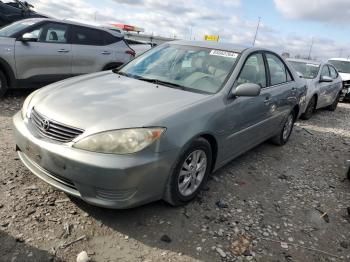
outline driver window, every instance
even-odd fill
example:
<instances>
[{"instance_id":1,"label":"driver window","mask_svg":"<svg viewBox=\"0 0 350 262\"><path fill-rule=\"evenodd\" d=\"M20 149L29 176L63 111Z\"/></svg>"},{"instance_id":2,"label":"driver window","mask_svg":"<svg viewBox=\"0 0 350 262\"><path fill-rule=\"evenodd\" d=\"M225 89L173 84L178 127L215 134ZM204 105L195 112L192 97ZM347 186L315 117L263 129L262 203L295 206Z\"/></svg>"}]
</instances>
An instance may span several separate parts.
<instances>
[{"instance_id":1,"label":"driver window","mask_svg":"<svg viewBox=\"0 0 350 262\"><path fill-rule=\"evenodd\" d=\"M266 75L264 62L262 54L258 53L251 55L246 61L235 84L235 86L236 86L247 83L252 83L260 85L262 88L266 87Z\"/></svg>"},{"instance_id":2,"label":"driver window","mask_svg":"<svg viewBox=\"0 0 350 262\"><path fill-rule=\"evenodd\" d=\"M37 37L38 37L38 42L51 43L67 43L68 26L63 24L50 23L41 26L30 32L28 32L32 34Z\"/></svg>"}]
</instances>

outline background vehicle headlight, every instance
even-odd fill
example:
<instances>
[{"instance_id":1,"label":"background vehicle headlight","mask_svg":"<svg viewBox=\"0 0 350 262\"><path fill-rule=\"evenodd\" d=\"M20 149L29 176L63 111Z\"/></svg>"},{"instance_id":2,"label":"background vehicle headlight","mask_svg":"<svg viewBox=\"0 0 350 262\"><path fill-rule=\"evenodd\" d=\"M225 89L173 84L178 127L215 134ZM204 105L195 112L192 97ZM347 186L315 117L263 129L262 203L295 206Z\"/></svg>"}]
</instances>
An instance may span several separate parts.
<instances>
[{"instance_id":1,"label":"background vehicle headlight","mask_svg":"<svg viewBox=\"0 0 350 262\"><path fill-rule=\"evenodd\" d=\"M161 137L166 128L136 128L134 129L124 129L104 132L92 135L82 139L74 144L73 147L76 148L94 152L102 153L123 154L129 154L138 152L145 148Z\"/></svg>"},{"instance_id":2,"label":"background vehicle headlight","mask_svg":"<svg viewBox=\"0 0 350 262\"><path fill-rule=\"evenodd\" d=\"M21 111L22 119L26 119L24 118L29 117L29 113L28 108L33 97L39 90L35 90L37 91L32 92L25 100L22 107Z\"/></svg>"}]
</instances>

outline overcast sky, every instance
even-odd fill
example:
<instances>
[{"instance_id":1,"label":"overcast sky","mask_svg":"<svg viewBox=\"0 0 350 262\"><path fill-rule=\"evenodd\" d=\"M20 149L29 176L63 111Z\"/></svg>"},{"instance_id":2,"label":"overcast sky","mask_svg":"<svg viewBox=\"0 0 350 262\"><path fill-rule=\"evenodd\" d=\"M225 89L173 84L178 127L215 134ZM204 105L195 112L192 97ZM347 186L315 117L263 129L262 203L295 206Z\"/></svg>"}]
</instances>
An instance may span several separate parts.
<instances>
[{"instance_id":1,"label":"overcast sky","mask_svg":"<svg viewBox=\"0 0 350 262\"><path fill-rule=\"evenodd\" d=\"M175 36L182 39L189 39L192 31L192 38L199 40L203 39L204 34L219 34L221 41L230 42L246 45L251 45L253 40L259 15L262 21L256 44L281 52L285 51L293 54L307 55L313 38L314 40L313 55L322 59L350 55L350 0L220 0L216 1L202 0L97 0L62 0L58 1L48 0L28 0L35 6L36 10L58 18L67 18L80 19L93 22L96 16L96 22L103 23L121 22L141 27L149 33L166 36Z\"/></svg>"}]
</instances>

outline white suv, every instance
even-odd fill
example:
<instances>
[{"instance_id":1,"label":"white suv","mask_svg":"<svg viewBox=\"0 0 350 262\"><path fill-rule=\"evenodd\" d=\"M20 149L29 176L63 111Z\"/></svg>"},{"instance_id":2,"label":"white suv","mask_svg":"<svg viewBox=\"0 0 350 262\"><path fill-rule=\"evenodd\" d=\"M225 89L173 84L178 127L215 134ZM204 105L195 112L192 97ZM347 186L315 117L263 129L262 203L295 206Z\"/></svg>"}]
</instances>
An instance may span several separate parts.
<instances>
[{"instance_id":1,"label":"white suv","mask_svg":"<svg viewBox=\"0 0 350 262\"><path fill-rule=\"evenodd\" d=\"M135 52L125 41L123 35L115 31L74 22L62 20L36 18L19 21L0 29L0 97L4 94L8 88L21 87L38 87L73 76L111 69L118 67L131 59L135 56Z\"/></svg>"},{"instance_id":2,"label":"white suv","mask_svg":"<svg viewBox=\"0 0 350 262\"><path fill-rule=\"evenodd\" d=\"M350 59L342 58L331 58L333 59L329 59L328 62L329 63L335 66L339 73L342 79L343 83L343 99L347 101L350 101Z\"/></svg>"}]
</instances>

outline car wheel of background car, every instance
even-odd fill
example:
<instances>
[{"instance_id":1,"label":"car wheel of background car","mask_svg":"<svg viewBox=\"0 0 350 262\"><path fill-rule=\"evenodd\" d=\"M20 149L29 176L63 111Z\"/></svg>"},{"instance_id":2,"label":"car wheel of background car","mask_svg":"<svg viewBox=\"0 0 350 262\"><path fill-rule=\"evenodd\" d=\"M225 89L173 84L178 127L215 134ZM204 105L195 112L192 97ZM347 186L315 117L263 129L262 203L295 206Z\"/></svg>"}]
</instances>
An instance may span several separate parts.
<instances>
[{"instance_id":1,"label":"car wheel of background car","mask_svg":"<svg viewBox=\"0 0 350 262\"><path fill-rule=\"evenodd\" d=\"M8 88L7 81L6 77L3 72L0 71L0 98L4 96Z\"/></svg>"},{"instance_id":2,"label":"car wheel of background car","mask_svg":"<svg viewBox=\"0 0 350 262\"><path fill-rule=\"evenodd\" d=\"M212 151L209 142L203 138L199 138L195 140L181 156L175 165L171 175L168 180L168 183L165 191L164 200L174 206L178 206L183 205L191 201L198 193L203 185L206 181L211 170L212 160Z\"/></svg>"},{"instance_id":3,"label":"car wheel of background car","mask_svg":"<svg viewBox=\"0 0 350 262\"><path fill-rule=\"evenodd\" d=\"M349 166L347 174L347 177L350 181L350 168Z\"/></svg>"},{"instance_id":4,"label":"car wheel of background car","mask_svg":"<svg viewBox=\"0 0 350 262\"><path fill-rule=\"evenodd\" d=\"M315 111L316 105L317 99L316 101L316 96L313 96L309 102L309 103L305 111L306 112L301 115L301 119L306 120L310 119Z\"/></svg>"},{"instance_id":5,"label":"car wheel of background car","mask_svg":"<svg viewBox=\"0 0 350 262\"><path fill-rule=\"evenodd\" d=\"M124 64L121 63L113 63L106 65L103 69L103 71L106 71L115 69L121 66L122 65Z\"/></svg>"},{"instance_id":6,"label":"car wheel of background car","mask_svg":"<svg viewBox=\"0 0 350 262\"><path fill-rule=\"evenodd\" d=\"M329 106L326 108L330 111L335 111L339 102L340 97L340 93L339 93L333 103Z\"/></svg>"},{"instance_id":7,"label":"car wheel of background car","mask_svg":"<svg viewBox=\"0 0 350 262\"><path fill-rule=\"evenodd\" d=\"M283 127L280 132L277 136L273 137L271 141L275 144L281 146L287 143L292 132L294 126L295 118L295 114L293 110L288 116L283 125Z\"/></svg>"}]
</instances>

